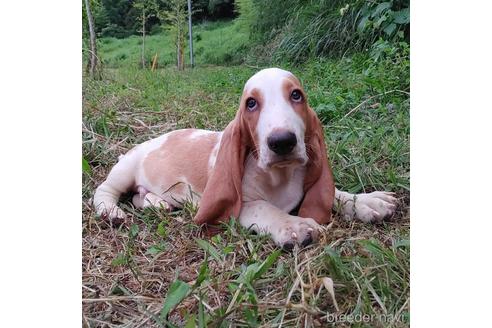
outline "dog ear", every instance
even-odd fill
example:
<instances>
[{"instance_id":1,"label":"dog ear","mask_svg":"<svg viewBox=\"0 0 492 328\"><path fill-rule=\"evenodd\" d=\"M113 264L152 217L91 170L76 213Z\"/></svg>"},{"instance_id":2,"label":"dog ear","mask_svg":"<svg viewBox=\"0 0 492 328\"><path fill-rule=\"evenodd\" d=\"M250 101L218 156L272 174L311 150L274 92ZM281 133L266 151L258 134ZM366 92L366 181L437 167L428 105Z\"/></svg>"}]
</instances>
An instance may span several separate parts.
<instances>
[{"instance_id":1,"label":"dog ear","mask_svg":"<svg viewBox=\"0 0 492 328\"><path fill-rule=\"evenodd\" d=\"M224 131L222 137L214 168L208 180L200 201L199 209L193 220L198 224L208 223L209 224L217 224L228 220L230 216L239 217L242 200L242 179L244 171L244 163L246 152L246 145L242 137L242 118L239 110L234 120L230 122Z\"/></svg>"},{"instance_id":2,"label":"dog ear","mask_svg":"<svg viewBox=\"0 0 492 328\"><path fill-rule=\"evenodd\" d=\"M307 164L304 182L304 197L299 210L299 216L304 217L312 218L319 223L322 224L330 222L335 190L334 182L332 172L328 160L322 125L314 111L309 106L307 109L308 113L305 139L309 160Z\"/></svg>"}]
</instances>

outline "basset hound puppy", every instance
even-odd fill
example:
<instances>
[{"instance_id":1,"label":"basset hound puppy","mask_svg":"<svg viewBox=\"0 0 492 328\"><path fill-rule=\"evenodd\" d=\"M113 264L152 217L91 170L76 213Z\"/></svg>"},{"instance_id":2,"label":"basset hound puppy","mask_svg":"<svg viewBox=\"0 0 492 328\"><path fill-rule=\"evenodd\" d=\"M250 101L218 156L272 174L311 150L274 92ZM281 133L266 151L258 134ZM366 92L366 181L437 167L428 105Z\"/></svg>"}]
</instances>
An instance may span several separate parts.
<instances>
[{"instance_id":1,"label":"basset hound puppy","mask_svg":"<svg viewBox=\"0 0 492 328\"><path fill-rule=\"evenodd\" d=\"M270 234L276 244L287 249L292 249L295 244L306 245L317 239L320 225L331 221L331 213L334 206L347 218L356 218L365 222L379 221L394 214L396 199L391 192L377 192L356 195L340 191L335 188L326 148L322 126L315 112L309 107L306 94L297 78L290 72L276 68L268 68L260 71L251 77L245 85L238 110L232 122L221 132L192 129L177 130L140 144L121 156L105 180L96 190L93 201L97 213L110 219L125 219L125 214L117 205L120 195L132 191L136 193L133 197L133 204L138 208L154 206L166 209L180 208L185 201L190 201L200 206L194 220L198 224L217 224L232 217L238 218L241 225L263 234ZM296 216L290 213L297 208Z\"/></svg>"}]
</instances>

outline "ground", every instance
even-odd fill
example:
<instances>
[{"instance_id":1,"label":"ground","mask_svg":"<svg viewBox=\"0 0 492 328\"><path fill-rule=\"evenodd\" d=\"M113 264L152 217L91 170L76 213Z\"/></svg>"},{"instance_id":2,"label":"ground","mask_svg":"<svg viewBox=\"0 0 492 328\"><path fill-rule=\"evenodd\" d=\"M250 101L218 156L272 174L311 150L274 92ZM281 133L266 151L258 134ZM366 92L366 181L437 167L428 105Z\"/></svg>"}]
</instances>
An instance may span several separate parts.
<instances>
[{"instance_id":1,"label":"ground","mask_svg":"<svg viewBox=\"0 0 492 328\"><path fill-rule=\"evenodd\" d=\"M371 56L355 55L336 60L315 60L296 67L284 66L300 78L306 89L310 105L316 110L324 125L326 139L337 187L350 192L393 191L398 194L399 208L392 220L376 225L346 221L335 214L333 222L325 227L319 242L289 253L279 251L269 237L249 234L233 220L216 236L210 237L190 220L197 209L187 205L182 211L171 213L153 209L135 210L125 198L122 207L130 216L121 226L112 226L96 216L90 204L90 197L122 153L139 143L177 128L192 127L221 130L233 118L244 83L260 67L240 66L202 66L179 73L171 66L154 72L135 68L107 68L101 81L83 80L83 220L83 265L82 269L83 325L87 327L157 327L161 326L214 327L324 327L328 326L345 327L408 327L410 322L409 213L409 87L408 59L397 57L375 61ZM333 281L333 295L329 290Z\"/></svg>"}]
</instances>

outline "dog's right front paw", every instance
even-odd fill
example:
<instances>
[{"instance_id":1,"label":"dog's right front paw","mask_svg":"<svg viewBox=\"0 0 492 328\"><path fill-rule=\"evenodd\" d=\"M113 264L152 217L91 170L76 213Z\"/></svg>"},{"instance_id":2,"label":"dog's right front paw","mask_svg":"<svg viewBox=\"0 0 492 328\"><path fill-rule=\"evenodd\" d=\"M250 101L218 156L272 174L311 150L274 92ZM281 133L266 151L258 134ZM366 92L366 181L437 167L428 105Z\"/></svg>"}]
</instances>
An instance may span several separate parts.
<instances>
[{"instance_id":1,"label":"dog's right front paw","mask_svg":"<svg viewBox=\"0 0 492 328\"><path fill-rule=\"evenodd\" d=\"M292 251L296 244L303 247L317 240L318 238L320 227L316 221L310 218L293 217L282 222L281 226L272 232L272 236L276 244L286 251Z\"/></svg>"},{"instance_id":2,"label":"dog's right front paw","mask_svg":"<svg viewBox=\"0 0 492 328\"><path fill-rule=\"evenodd\" d=\"M100 217L110 222L114 225L120 225L125 221L127 217L126 213L117 206L116 205L109 208L106 207L102 205L101 205L97 207L96 212Z\"/></svg>"}]
</instances>

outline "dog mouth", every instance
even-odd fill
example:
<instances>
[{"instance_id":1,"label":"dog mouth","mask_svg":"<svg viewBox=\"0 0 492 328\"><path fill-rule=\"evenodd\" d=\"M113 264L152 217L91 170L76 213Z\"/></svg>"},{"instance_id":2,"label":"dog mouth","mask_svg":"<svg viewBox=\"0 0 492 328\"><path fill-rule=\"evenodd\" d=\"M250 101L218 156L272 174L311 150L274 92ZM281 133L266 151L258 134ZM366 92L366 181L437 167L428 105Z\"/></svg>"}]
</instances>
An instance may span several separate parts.
<instances>
[{"instance_id":1,"label":"dog mouth","mask_svg":"<svg viewBox=\"0 0 492 328\"><path fill-rule=\"evenodd\" d=\"M273 167L281 168L293 166L304 165L306 161L302 158L298 157L294 158L283 158L270 161L267 165L270 168L275 168Z\"/></svg>"}]
</instances>

